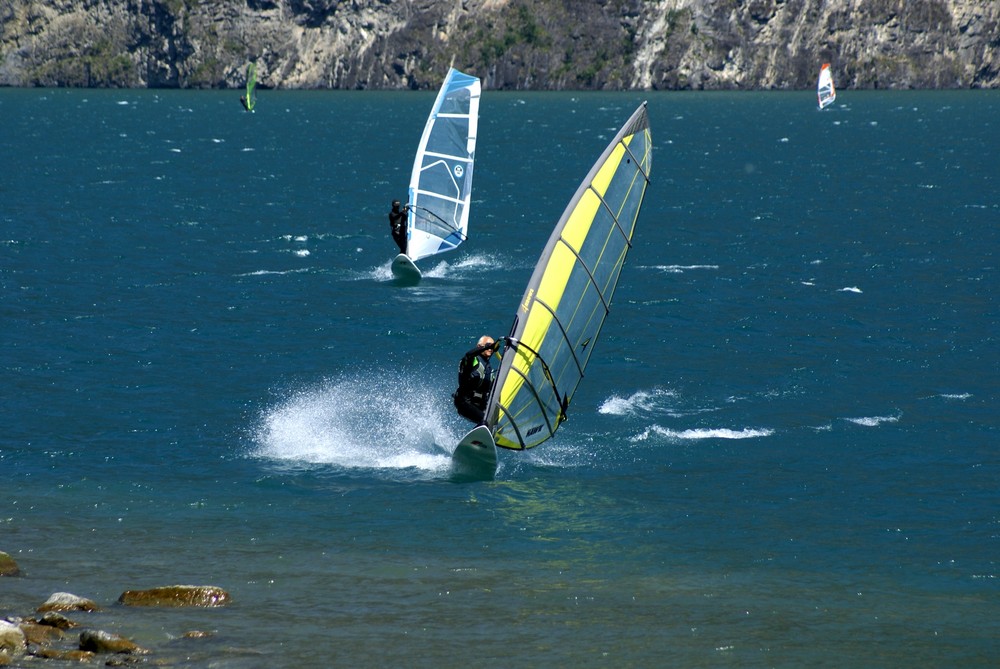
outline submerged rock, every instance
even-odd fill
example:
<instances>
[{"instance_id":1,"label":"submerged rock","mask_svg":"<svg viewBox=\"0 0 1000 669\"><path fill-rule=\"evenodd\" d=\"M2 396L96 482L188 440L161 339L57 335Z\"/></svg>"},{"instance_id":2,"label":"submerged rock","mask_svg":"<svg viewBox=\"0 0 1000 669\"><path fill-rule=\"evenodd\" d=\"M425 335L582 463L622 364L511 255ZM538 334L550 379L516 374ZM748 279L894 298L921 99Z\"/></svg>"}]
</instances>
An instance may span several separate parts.
<instances>
[{"instance_id":1,"label":"submerged rock","mask_svg":"<svg viewBox=\"0 0 1000 669\"><path fill-rule=\"evenodd\" d=\"M47 601L36 611L42 613L53 611L83 611L92 612L100 610L98 606L91 600L74 595L70 593L58 592L51 595Z\"/></svg>"},{"instance_id":2,"label":"submerged rock","mask_svg":"<svg viewBox=\"0 0 1000 669\"><path fill-rule=\"evenodd\" d=\"M129 606L147 606L180 607L189 606L212 607L224 606L230 602L230 595L224 590L215 586L176 585L143 590L127 590L118 599L119 603Z\"/></svg>"},{"instance_id":3,"label":"submerged rock","mask_svg":"<svg viewBox=\"0 0 1000 669\"><path fill-rule=\"evenodd\" d=\"M142 648L127 638L100 630L88 630L81 633L80 638L80 650L102 654L122 653L133 654L147 654L147 650Z\"/></svg>"},{"instance_id":4,"label":"submerged rock","mask_svg":"<svg viewBox=\"0 0 1000 669\"><path fill-rule=\"evenodd\" d=\"M27 642L36 645L49 645L53 642L61 639L64 635L63 631L57 627L25 621L20 624L20 628L24 634Z\"/></svg>"},{"instance_id":5,"label":"submerged rock","mask_svg":"<svg viewBox=\"0 0 1000 669\"><path fill-rule=\"evenodd\" d=\"M64 630L79 626L79 624L71 620L65 616L55 611L49 611L44 613L41 617L37 619L37 624L44 625Z\"/></svg>"},{"instance_id":6,"label":"submerged rock","mask_svg":"<svg viewBox=\"0 0 1000 669\"><path fill-rule=\"evenodd\" d=\"M32 656L40 658L66 661L83 662L90 661L95 657L95 653L89 651L79 650L63 650L48 648L36 649L31 652Z\"/></svg>"},{"instance_id":7,"label":"submerged rock","mask_svg":"<svg viewBox=\"0 0 1000 669\"><path fill-rule=\"evenodd\" d=\"M20 570L18 565L14 559L7 553L0 551L0 577L9 576L20 576Z\"/></svg>"},{"instance_id":8,"label":"submerged rock","mask_svg":"<svg viewBox=\"0 0 1000 669\"><path fill-rule=\"evenodd\" d=\"M182 638L190 639L193 638L205 638L213 636L212 632L203 631L199 630L190 630L192 631L185 632L182 636Z\"/></svg>"},{"instance_id":9,"label":"submerged rock","mask_svg":"<svg viewBox=\"0 0 1000 669\"><path fill-rule=\"evenodd\" d=\"M38 609L35 615L23 617L15 615L0 617L0 667L36 665L41 668L48 666L61 666L66 663L102 664L108 666L130 666L138 664L150 664L158 666L172 666L175 658L158 658L149 656L160 646L146 648L121 635L91 628L85 622L83 632L66 634L67 630L81 625L59 611L89 612L102 610L94 601L66 592L56 592ZM213 586L176 585L140 591L126 591L119 600L127 605L173 607L190 606L213 607L223 606L231 600L226 590ZM183 634L183 638L192 639L212 636L212 632L192 630ZM122 614L125 610L116 606L111 613Z\"/></svg>"}]
</instances>

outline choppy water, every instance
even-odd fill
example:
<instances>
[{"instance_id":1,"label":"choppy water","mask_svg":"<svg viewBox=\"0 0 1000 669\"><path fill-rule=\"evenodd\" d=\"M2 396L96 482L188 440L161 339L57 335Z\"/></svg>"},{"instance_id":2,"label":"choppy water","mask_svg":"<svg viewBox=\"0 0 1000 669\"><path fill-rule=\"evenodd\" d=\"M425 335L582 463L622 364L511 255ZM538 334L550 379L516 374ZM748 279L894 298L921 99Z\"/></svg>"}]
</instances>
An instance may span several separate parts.
<instances>
[{"instance_id":1,"label":"choppy water","mask_svg":"<svg viewBox=\"0 0 1000 669\"><path fill-rule=\"evenodd\" d=\"M470 240L460 252L423 265L428 277L413 289L392 285L388 265L394 251L385 216L391 198L404 196L412 157L433 93L263 92L255 115L242 113L235 92L0 90L0 283L1 291L0 549L15 557L26 576L0 581L0 615L27 615L53 592L68 590L109 607L93 620L155 649L175 666L288 667L317 666L880 666L993 666L1000 655L1000 449L998 445L998 251L1000 247L1000 94L994 92L844 92L836 108L818 113L811 93L512 94L483 93ZM449 405L457 359L484 332L503 335L550 229L592 162L642 98L648 96L654 142L653 178L613 309L586 378L556 439L527 454L504 453L495 482L457 483L448 476L448 450L467 427ZM121 591L176 583L219 585L235 598L224 610L120 612L113 604ZM176 641L191 628L213 630L211 639Z\"/></svg>"}]
</instances>

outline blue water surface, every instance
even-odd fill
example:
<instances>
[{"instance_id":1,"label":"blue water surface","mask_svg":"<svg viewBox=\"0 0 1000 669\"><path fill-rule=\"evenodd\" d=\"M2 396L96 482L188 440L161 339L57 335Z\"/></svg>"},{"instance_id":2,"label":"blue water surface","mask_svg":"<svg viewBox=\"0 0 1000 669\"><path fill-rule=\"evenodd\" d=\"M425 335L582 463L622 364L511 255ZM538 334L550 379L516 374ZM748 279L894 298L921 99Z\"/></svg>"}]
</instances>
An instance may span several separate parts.
<instances>
[{"instance_id":1,"label":"blue water surface","mask_svg":"<svg viewBox=\"0 0 1000 669\"><path fill-rule=\"evenodd\" d=\"M811 93L483 93L469 241L454 253L423 261L424 281L411 288L392 283L389 201L405 197L412 157L434 93L263 91L255 114L244 113L234 92L0 89L0 372L0 549L16 559L24 575L0 581L0 616L27 616L53 592L70 591L106 607L86 622L133 638L176 667L362 666L993 667L1000 653L1000 458L998 254L1000 242L1000 95L996 92L843 92L834 107L819 113ZM577 185L621 124L648 98L654 146L652 179L610 317L557 438L527 453L503 452L495 481L465 482L449 476L449 450L468 427L450 405L458 358L482 334L506 334L536 258ZM218 585L234 597L225 609L123 611L114 604L121 591L178 583ZM191 628L213 632L207 639L178 639Z\"/></svg>"}]
</instances>

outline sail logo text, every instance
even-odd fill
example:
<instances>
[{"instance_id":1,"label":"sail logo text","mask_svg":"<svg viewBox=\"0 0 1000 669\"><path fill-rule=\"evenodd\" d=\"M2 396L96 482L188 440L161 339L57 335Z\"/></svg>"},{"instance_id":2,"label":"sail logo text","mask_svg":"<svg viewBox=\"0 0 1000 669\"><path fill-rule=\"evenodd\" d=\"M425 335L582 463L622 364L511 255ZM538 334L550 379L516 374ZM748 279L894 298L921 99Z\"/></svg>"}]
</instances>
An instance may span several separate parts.
<instances>
[{"instance_id":1,"label":"sail logo text","mask_svg":"<svg viewBox=\"0 0 1000 669\"><path fill-rule=\"evenodd\" d=\"M542 426L541 425L537 425L526 432L526 437L529 437L537 433L542 430Z\"/></svg>"},{"instance_id":2,"label":"sail logo text","mask_svg":"<svg viewBox=\"0 0 1000 669\"><path fill-rule=\"evenodd\" d=\"M526 313L528 312L530 304L532 300L534 292L534 288L531 288L526 294L523 303L522 301L521 309Z\"/></svg>"}]
</instances>

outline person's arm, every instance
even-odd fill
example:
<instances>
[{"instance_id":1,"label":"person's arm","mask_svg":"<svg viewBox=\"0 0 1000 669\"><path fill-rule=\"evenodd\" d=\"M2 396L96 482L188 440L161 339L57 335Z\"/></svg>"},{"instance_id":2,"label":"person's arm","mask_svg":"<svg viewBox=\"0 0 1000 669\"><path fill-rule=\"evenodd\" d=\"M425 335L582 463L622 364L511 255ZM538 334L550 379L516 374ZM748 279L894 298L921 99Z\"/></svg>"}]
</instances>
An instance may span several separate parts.
<instances>
[{"instance_id":1,"label":"person's arm","mask_svg":"<svg viewBox=\"0 0 1000 669\"><path fill-rule=\"evenodd\" d=\"M463 358L472 358L477 356L486 351L491 349L495 352L497 351L501 340L499 339L490 344L485 344L477 347L465 353Z\"/></svg>"},{"instance_id":2,"label":"person's arm","mask_svg":"<svg viewBox=\"0 0 1000 669\"><path fill-rule=\"evenodd\" d=\"M482 346L478 346L475 348L468 351L463 355L463 359L471 359L476 357L491 347L491 345L486 345Z\"/></svg>"}]
</instances>

